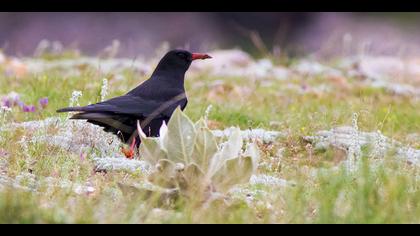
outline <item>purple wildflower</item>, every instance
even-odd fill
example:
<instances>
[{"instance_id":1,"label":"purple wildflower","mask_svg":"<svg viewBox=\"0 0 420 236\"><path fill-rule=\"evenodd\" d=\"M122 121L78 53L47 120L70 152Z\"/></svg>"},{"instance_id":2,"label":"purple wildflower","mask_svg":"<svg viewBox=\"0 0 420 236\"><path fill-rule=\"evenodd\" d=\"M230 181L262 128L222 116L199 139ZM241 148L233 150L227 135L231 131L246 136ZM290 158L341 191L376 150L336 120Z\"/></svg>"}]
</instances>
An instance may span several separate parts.
<instances>
[{"instance_id":1,"label":"purple wildflower","mask_svg":"<svg viewBox=\"0 0 420 236\"><path fill-rule=\"evenodd\" d=\"M6 150L2 149L0 149L0 157L7 157L8 156L8 152Z\"/></svg>"},{"instance_id":2,"label":"purple wildflower","mask_svg":"<svg viewBox=\"0 0 420 236\"><path fill-rule=\"evenodd\" d=\"M82 152L81 152L79 156L80 160L80 161L84 161L86 158L87 154Z\"/></svg>"},{"instance_id":3,"label":"purple wildflower","mask_svg":"<svg viewBox=\"0 0 420 236\"><path fill-rule=\"evenodd\" d=\"M5 105L6 107L11 108L12 106L12 101L11 103L10 99L6 99L8 98L5 99L4 98L2 102L4 107Z\"/></svg>"},{"instance_id":4,"label":"purple wildflower","mask_svg":"<svg viewBox=\"0 0 420 236\"><path fill-rule=\"evenodd\" d=\"M21 102L19 94L18 94L15 92L10 92L10 93L3 97L2 100L2 105L10 108L17 105Z\"/></svg>"},{"instance_id":5,"label":"purple wildflower","mask_svg":"<svg viewBox=\"0 0 420 236\"><path fill-rule=\"evenodd\" d=\"M23 112L34 112L36 111L36 107L33 105L23 105Z\"/></svg>"},{"instance_id":6,"label":"purple wildflower","mask_svg":"<svg viewBox=\"0 0 420 236\"><path fill-rule=\"evenodd\" d=\"M44 98L39 99L39 103L44 110L47 106L48 104L48 97L44 97Z\"/></svg>"},{"instance_id":7,"label":"purple wildflower","mask_svg":"<svg viewBox=\"0 0 420 236\"><path fill-rule=\"evenodd\" d=\"M23 109L24 105L25 105L22 101L18 101L17 105L21 108Z\"/></svg>"},{"instance_id":8,"label":"purple wildflower","mask_svg":"<svg viewBox=\"0 0 420 236\"><path fill-rule=\"evenodd\" d=\"M17 105L20 100L20 95L15 92L12 92L7 95L8 99L10 102L12 106L13 106Z\"/></svg>"}]
</instances>

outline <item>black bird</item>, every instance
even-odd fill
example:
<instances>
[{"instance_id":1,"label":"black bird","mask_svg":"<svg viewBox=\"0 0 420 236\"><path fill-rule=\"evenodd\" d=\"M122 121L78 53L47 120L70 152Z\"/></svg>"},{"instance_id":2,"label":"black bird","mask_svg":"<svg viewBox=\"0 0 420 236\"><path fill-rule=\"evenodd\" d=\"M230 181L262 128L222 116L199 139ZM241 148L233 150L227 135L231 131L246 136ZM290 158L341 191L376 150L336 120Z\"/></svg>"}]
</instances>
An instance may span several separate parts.
<instances>
[{"instance_id":1,"label":"black bird","mask_svg":"<svg viewBox=\"0 0 420 236\"><path fill-rule=\"evenodd\" d=\"M134 146L140 147L140 140L137 134L137 121L139 121L143 131L148 136L155 137L159 135L159 130L164 120L167 124L175 109L179 106L184 111L188 101L185 93L184 82L185 74L193 60L212 58L208 55L199 53L191 53L185 50L171 50L161 59L150 78L123 96L116 97L102 102L81 107L70 107L57 110L57 112L80 112L71 116L71 119L83 119L90 123L104 127L104 131L113 133L119 137L124 143L131 143L130 150L122 149L128 158L132 158L134 154Z\"/></svg>"}]
</instances>

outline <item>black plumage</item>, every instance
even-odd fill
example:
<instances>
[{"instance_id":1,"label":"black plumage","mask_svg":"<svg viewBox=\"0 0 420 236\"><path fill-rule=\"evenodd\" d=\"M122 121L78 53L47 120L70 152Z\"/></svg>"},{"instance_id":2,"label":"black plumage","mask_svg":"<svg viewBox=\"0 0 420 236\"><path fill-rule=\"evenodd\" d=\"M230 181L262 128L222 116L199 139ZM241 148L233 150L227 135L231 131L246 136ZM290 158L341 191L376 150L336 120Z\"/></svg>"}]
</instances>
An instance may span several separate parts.
<instances>
[{"instance_id":1,"label":"black plumage","mask_svg":"<svg viewBox=\"0 0 420 236\"><path fill-rule=\"evenodd\" d=\"M81 107L70 107L57 110L57 112L78 112L71 117L71 119L83 119L90 123L104 127L104 131L113 133L119 136L123 142L130 143L135 139L137 147L140 143L137 133L137 121L139 121L143 131L146 135L155 137L159 135L159 130L163 122L168 122L173 112L178 106L184 111L188 101L185 93L184 82L185 74L194 59L212 58L206 54L191 53L184 50L171 50L160 61L150 78L123 96L116 97L102 102Z\"/></svg>"}]
</instances>

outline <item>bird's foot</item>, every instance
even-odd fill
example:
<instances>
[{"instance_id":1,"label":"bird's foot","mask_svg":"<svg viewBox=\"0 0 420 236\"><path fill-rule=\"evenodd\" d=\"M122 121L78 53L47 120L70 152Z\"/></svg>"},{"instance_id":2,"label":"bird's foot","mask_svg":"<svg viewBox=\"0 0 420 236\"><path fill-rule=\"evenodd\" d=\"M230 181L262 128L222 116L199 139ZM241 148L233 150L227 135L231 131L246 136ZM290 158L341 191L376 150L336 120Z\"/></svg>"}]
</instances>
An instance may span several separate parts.
<instances>
[{"instance_id":1,"label":"bird's foot","mask_svg":"<svg viewBox=\"0 0 420 236\"><path fill-rule=\"evenodd\" d=\"M134 157L135 151L135 147L136 141L134 138L131 144L129 149L127 149L123 147L122 146L121 150L128 159L133 159Z\"/></svg>"},{"instance_id":2,"label":"bird's foot","mask_svg":"<svg viewBox=\"0 0 420 236\"><path fill-rule=\"evenodd\" d=\"M121 150L125 156L125 157L129 159L133 159L134 157L134 151L130 149L124 148L122 146Z\"/></svg>"}]
</instances>

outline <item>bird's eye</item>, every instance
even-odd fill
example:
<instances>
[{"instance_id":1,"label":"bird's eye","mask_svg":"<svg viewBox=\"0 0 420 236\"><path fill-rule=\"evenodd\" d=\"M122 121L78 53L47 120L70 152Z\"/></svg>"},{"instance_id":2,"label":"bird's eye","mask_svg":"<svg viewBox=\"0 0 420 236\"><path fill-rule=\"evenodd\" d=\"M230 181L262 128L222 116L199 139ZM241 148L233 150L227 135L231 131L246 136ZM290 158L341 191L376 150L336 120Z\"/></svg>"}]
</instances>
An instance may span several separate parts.
<instances>
[{"instance_id":1,"label":"bird's eye","mask_svg":"<svg viewBox=\"0 0 420 236\"><path fill-rule=\"evenodd\" d=\"M178 56L183 59L187 59L187 55L185 53L179 52L181 53L177 53Z\"/></svg>"}]
</instances>

